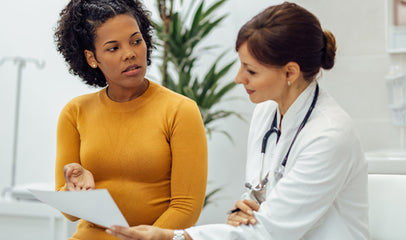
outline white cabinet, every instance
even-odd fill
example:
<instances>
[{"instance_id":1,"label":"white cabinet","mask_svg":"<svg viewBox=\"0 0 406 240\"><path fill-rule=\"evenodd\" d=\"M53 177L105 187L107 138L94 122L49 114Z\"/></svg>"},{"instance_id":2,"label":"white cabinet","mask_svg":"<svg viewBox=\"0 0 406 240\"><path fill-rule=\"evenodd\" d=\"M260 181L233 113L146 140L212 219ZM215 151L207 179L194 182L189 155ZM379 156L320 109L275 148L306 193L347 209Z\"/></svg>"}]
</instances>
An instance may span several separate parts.
<instances>
[{"instance_id":1,"label":"white cabinet","mask_svg":"<svg viewBox=\"0 0 406 240\"><path fill-rule=\"evenodd\" d=\"M389 53L406 53L406 0L387 0L387 47Z\"/></svg>"},{"instance_id":2,"label":"white cabinet","mask_svg":"<svg viewBox=\"0 0 406 240\"><path fill-rule=\"evenodd\" d=\"M32 240L36 239L47 240L66 240L73 235L76 228L76 222L71 222L68 220L57 210L40 202L34 201L21 201L0 199L0 240Z\"/></svg>"}]
</instances>

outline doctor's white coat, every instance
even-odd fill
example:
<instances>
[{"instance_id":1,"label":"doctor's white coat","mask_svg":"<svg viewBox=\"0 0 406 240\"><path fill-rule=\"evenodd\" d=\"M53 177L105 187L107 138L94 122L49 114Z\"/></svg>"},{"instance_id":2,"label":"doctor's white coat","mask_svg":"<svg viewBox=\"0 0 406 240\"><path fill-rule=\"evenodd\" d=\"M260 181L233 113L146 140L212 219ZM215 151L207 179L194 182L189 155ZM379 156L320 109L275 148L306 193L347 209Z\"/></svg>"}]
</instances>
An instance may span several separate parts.
<instances>
[{"instance_id":1,"label":"doctor's white coat","mask_svg":"<svg viewBox=\"0 0 406 240\"><path fill-rule=\"evenodd\" d=\"M266 199L255 214L258 223L254 225L235 227L224 224L216 224L192 227L186 230L194 240L260 239L279 240L358 240L369 239L368 224L367 177L367 164L351 119L325 91L321 89L314 109L304 128L299 134L291 149L287 163L284 177L276 183L274 176L274 171L281 162L285 155L299 126L307 112L313 99L316 86L316 82L312 82L296 100L283 117L280 139L276 145L276 134L272 134L269 139L266 150L263 171L263 176L269 171L269 181L266 192ZM258 183L260 167L260 156L262 139L265 133L270 127L276 110L278 117L278 127L280 122L280 115L275 102L267 101L256 106L251 121L247 153L246 181L255 187ZM249 197L248 191L244 196Z\"/></svg>"}]
</instances>

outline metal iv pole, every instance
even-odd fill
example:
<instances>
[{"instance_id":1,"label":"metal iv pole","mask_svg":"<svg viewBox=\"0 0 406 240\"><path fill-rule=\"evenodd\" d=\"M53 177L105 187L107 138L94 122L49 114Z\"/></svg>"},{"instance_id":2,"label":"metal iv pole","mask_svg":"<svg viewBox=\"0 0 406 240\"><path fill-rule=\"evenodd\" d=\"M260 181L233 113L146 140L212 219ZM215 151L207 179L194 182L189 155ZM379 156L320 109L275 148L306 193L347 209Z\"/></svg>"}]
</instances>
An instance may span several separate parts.
<instances>
[{"instance_id":1,"label":"metal iv pole","mask_svg":"<svg viewBox=\"0 0 406 240\"><path fill-rule=\"evenodd\" d=\"M20 103L21 90L22 72L27 63L31 63L35 64L37 68L42 69L45 65L45 61L40 61L36 59L31 58L15 57L7 57L0 59L0 66L4 64L5 62L10 61L14 62L17 66L17 77L16 94L15 98L14 129L13 142L12 163L11 186L4 189L2 193L2 197L3 197L15 187L16 181L17 154L18 146L19 123Z\"/></svg>"}]
</instances>

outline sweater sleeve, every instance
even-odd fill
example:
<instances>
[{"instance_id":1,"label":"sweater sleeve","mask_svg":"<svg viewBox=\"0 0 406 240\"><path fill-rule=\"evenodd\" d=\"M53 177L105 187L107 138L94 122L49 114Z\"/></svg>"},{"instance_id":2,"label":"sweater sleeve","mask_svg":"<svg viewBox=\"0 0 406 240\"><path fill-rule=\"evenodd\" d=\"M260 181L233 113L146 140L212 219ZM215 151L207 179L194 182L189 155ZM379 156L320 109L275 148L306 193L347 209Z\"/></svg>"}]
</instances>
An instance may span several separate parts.
<instances>
[{"instance_id":1,"label":"sweater sleeve","mask_svg":"<svg viewBox=\"0 0 406 240\"><path fill-rule=\"evenodd\" d=\"M169 208L157 219L153 226L172 229L177 228L185 228L194 225L198 219L203 206L207 181L207 141L204 127L200 112L195 102L188 100L179 105L172 126L170 141L170 145L172 154L171 179L171 195Z\"/></svg>"},{"instance_id":2,"label":"sweater sleeve","mask_svg":"<svg viewBox=\"0 0 406 240\"><path fill-rule=\"evenodd\" d=\"M71 163L80 163L80 137L77 129L76 116L74 108L68 103L62 110L58 120L57 129L57 147L56 152L55 175L55 191L66 191L66 186L63 171L64 165ZM63 213L69 220L74 221L78 220L79 218Z\"/></svg>"}]
</instances>

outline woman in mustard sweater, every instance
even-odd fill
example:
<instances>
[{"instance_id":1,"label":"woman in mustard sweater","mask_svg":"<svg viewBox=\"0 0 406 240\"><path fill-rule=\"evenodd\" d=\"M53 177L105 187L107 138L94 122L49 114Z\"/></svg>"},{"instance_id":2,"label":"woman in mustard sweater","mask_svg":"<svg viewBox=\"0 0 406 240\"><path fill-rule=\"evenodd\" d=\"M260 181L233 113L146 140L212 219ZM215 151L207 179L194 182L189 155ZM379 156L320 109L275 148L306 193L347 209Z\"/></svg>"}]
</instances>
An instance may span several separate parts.
<instances>
[{"instance_id":1,"label":"woman in mustard sweater","mask_svg":"<svg viewBox=\"0 0 406 240\"><path fill-rule=\"evenodd\" d=\"M130 226L149 224L163 228L178 229L192 226L198 219L204 202L207 174L207 147L205 131L199 110L195 102L146 79L145 74L150 61L152 47L151 34L151 25L148 14L138 0L73 0L61 11L55 35L58 50L64 57L70 68L70 72L81 77L86 84L103 88L97 92L77 97L70 101L63 109L59 117L57 133L57 150L55 174L57 191L71 191L104 188L108 190L126 219ZM70 239L91 240L117 239L105 233L105 229L84 220L80 220L75 235ZM72 221L78 220L75 216L64 215Z\"/></svg>"}]
</instances>

